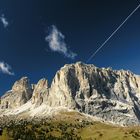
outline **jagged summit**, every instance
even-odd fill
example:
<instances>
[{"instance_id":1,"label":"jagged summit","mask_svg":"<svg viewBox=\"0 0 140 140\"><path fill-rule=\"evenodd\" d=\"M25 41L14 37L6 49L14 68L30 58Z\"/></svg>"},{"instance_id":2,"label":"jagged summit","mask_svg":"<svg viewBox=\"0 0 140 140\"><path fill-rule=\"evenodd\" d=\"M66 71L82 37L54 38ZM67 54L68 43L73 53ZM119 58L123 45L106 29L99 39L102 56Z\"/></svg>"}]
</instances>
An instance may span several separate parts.
<instances>
[{"instance_id":1,"label":"jagged summit","mask_svg":"<svg viewBox=\"0 0 140 140\"><path fill-rule=\"evenodd\" d=\"M15 82L11 90L5 93L1 98L1 108L3 109L12 108L16 108L24 104L31 98L32 94L32 90L31 86L29 82L29 79L26 77L22 77L21 79Z\"/></svg>"},{"instance_id":2,"label":"jagged summit","mask_svg":"<svg viewBox=\"0 0 140 140\"><path fill-rule=\"evenodd\" d=\"M87 64L81 61L77 61L79 62L69 64L65 64L64 67L61 68L63 68L67 67L76 66L84 66L97 67L95 65L91 64Z\"/></svg>"},{"instance_id":3,"label":"jagged summit","mask_svg":"<svg viewBox=\"0 0 140 140\"><path fill-rule=\"evenodd\" d=\"M7 110L14 114L22 114L22 112L26 113L30 116L48 115L50 111L59 108L63 108L75 110L93 116L103 119L105 121L109 121L118 124L122 125L139 124L140 118L140 76L136 75L129 71L119 70L119 71L108 68L99 68L91 64L85 64L81 62L76 62L78 63L64 65L56 74L50 86L48 86L48 80L44 78L40 80L36 85L30 85L29 81L27 77L22 78L14 84L12 90L5 94L1 99L1 107L2 115L7 114ZM14 109L18 107L18 110Z\"/></svg>"}]
</instances>

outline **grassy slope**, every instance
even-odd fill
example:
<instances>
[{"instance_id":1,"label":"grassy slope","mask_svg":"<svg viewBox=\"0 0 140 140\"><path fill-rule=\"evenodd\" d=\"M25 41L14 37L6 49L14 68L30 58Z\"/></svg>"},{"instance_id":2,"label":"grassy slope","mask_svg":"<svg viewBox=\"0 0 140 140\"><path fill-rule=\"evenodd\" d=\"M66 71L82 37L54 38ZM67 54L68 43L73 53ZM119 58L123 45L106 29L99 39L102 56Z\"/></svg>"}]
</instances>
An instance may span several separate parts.
<instances>
[{"instance_id":1,"label":"grassy slope","mask_svg":"<svg viewBox=\"0 0 140 140\"><path fill-rule=\"evenodd\" d=\"M13 126L7 129L4 129L3 134L4 135L0 136L0 140L8 140L14 136L19 138L28 140L33 139L39 139L37 140L46 139L53 139L57 140L57 138L60 140L69 140L73 139L75 140L79 139L88 140L140 140L140 127L120 127L104 124L100 122L89 122L80 114L73 112L66 113L62 112L60 113L62 114L56 116L52 119L45 122L35 124L29 123L28 123L24 125L19 125ZM25 137L22 135L27 135L28 137ZM20 137L21 135L24 137ZM29 138L30 135L31 137Z\"/></svg>"},{"instance_id":2,"label":"grassy slope","mask_svg":"<svg viewBox=\"0 0 140 140\"><path fill-rule=\"evenodd\" d=\"M90 140L94 139L99 140L140 140L140 127L129 127L125 128L121 127L117 127L109 125L103 124L104 123L95 122L94 124L86 127L82 129L80 133L81 137L85 140Z\"/></svg>"}]
</instances>

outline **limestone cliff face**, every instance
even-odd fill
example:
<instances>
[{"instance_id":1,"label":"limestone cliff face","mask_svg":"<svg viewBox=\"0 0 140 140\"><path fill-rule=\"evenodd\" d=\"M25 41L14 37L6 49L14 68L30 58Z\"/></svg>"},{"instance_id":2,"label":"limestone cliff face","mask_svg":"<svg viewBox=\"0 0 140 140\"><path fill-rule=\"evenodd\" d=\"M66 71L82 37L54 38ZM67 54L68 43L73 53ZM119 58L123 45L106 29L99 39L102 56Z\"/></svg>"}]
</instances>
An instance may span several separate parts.
<instances>
[{"instance_id":1,"label":"limestone cliff face","mask_svg":"<svg viewBox=\"0 0 140 140\"><path fill-rule=\"evenodd\" d=\"M31 99L31 105L35 108L40 106L45 105L50 108L57 107L66 107L69 109L74 109L87 114L98 117L106 121L111 121L115 123L123 125L124 124L139 124L140 120L140 76L136 75L129 71L119 70L120 71L113 70L110 68L99 68L92 65L85 64L80 62L76 62L78 63L66 65L59 70L56 74L49 88L47 79L42 79L35 85L30 86L27 78L24 78L15 83L11 91L7 92L1 99L2 104L1 105L2 108L13 108L17 106L21 106L22 105Z\"/></svg>"},{"instance_id":2,"label":"limestone cliff face","mask_svg":"<svg viewBox=\"0 0 140 140\"><path fill-rule=\"evenodd\" d=\"M12 90L8 91L6 94L1 97L1 103L0 107L3 109L10 108L15 108L20 106L26 103L32 96L32 89L30 84L29 83L29 79L26 77L21 78L20 80L15 82L12 88Z\"/></svg>"},{"instance_id":3,"label":"limestone cliff face","mask_svg":"<svg viewBox=\"0 0 140 140\"><path fill-rule=\"evenodd\" d=\"M47 98L49 90L47 89L49 89L48 82L44 77L43 79L39 80L39 81L35 86L32 97L31 101L32 99L32 104L36 105L34 106L39 106L40 105L44 102L45 98Z\"/></svg>"},{"instance_id":4,"label":"limestone cliff face","mask_svg":"<svg viewBox=\"0 0 140 140\"><path fill-rule=\"evenodd\" d=\"M64 106L70 108L77 109L82 112L95 116L102 118L107 121L120 122L125 124L127 123L131 124L139 122L140 118L140 76L135 75L129 71L119 70L121 71L115 71L110 68L104 69L106 68L98 68L93 65L89 65L79 62L75 64L66 65L59 71L56 74L49 90L49 95L47 98L46 104L50 106Z\"/></svg>"}]
</instances>

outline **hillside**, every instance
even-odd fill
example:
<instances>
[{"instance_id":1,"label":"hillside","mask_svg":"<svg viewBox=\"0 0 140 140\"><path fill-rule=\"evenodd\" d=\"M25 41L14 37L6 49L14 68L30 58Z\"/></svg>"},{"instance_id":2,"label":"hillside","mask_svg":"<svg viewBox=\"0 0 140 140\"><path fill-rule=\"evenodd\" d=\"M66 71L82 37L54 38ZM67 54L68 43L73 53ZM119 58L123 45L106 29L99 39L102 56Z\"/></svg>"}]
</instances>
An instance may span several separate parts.
<instances>
[{"instance_id":1,"label":"hillside","mask_svg":"<svg viewBox=\"0 0 140 140\"><path fill-rule=\"evenodd\" d=\"M18 139L25 140L23 139L30 140L58 140L139 140L140 138L140 127L123 127L115 126L113 125L100 122L88 120L86 118L84 121L84 116L83 116L78 113L73 112L69 113L61 112L62 113L57 116L53 117L54 118L43 119L39 121L35 120L30 121L26 121L20 120L20 123L15 123L4 128L2 136L0 136L0 140L7 140L11 139L12 140Z\"/></svg>"}]
</instances>

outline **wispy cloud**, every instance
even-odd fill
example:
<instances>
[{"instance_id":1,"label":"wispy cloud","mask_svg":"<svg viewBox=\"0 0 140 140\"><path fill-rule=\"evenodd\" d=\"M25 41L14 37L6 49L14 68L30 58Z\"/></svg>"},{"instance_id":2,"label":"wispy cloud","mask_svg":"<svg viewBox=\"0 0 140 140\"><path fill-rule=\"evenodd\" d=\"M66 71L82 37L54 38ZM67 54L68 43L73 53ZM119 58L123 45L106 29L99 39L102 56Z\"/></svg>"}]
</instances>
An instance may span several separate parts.
<instances>
[{"instance_id":1,"label":"wispy cloud","mask_svg":"<svg viewBox=\"0 0 140 140\"><path fill-rule=\"evenodd\" d=\"M0 20L4 27L4 28L8 27L9 23L4 14L3 13L0 17Z\"/></svg>"},{"instance_id":2,"label":"wispy cloud","mask_svg":"<svg viewBox=\"0 0 140 140\"><path fill-rule=\"evenodd\" d=\"M0 72L5 73L3 74L14 75L14 73L10 71L11 69L11 65L10 67L7 63L3 62L0 62Z\"/></svg>"},{"instance_id":3,"label":"wispy cloud","mask_svg":"<svg viewBox=\"0 0 140 140\"><path fill-rule=\"evenodd\" d=\"M73 52L69 49L68 48L65 42L65 36L58 30L56 26L52 25L51 28L49 35L45 37L45 39L49 44L50 49L55 52L58 52L64 55L69 58L74 59L77 55L77 54Z\"/></svg>"}]
</instances>

